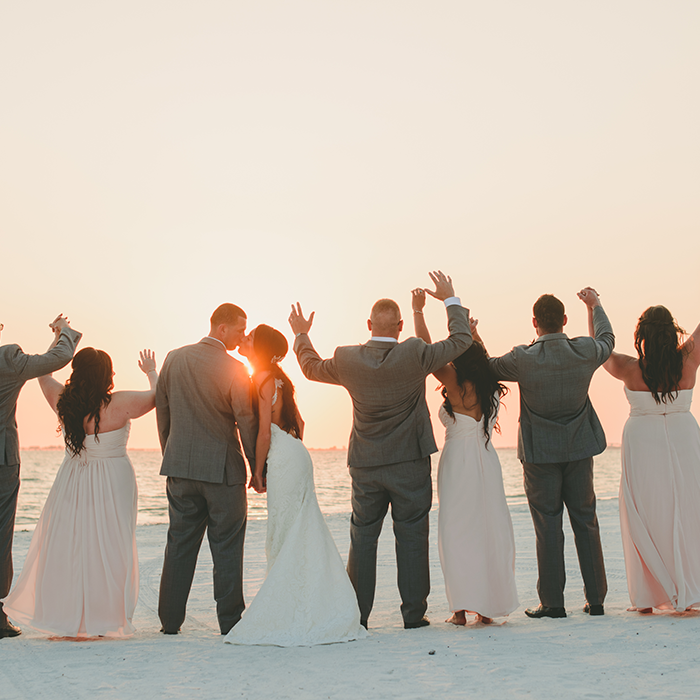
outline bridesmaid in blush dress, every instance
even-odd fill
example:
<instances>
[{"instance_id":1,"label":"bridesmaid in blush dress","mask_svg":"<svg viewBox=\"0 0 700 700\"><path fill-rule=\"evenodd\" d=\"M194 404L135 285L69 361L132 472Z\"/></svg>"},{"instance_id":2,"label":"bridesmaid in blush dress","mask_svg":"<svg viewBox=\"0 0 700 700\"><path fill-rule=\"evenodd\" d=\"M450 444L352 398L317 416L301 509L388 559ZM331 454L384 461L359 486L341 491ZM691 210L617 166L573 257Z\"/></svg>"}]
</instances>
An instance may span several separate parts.
<instances>
[{"instance_id":1,"label":"bridesmaid in blush dress","mask_svg":"<svg viewBox=\"0 0 700 700\"><path fill-rule=\"evenodd\" d=\"M700 606L700 452L700 429L690 410L697 369L700 364L700 325L684 344L679 341L683 332L665 307L656 306L646 309L639 319L635 334L637 358L614 352L604 366L611 375L623 381L625 393L630 405L630 415L623 432L620 496L620 519L628 587L633 612L651 613L653 609L682 611Z\"/></svg>"},{"instance_id":2,"label":"bridesmaid in blush dress","mask_svg":"<svg viewBox=\"0 0 700 700\"><path fill-rule=\"evenodd\" d=\"M70 638L80 638L96 636L125 637L133 633L132 619L138 596L138 567L135 531L137 508L137 487L133 468L126 451L131 419L140 417L154 408L157 377L155 358L149 349L140 354L139 368L149 377L149 391L121 391L113 393L112 359L102 351L87 347L76 354L72 363L72 373L65 387L48 375L38 379L44 395L59 417L66 445L66 452L35 529L23 569L13 589L3 603L12 619L49 634Z\"/></svg>"},{"instance_id":3,"label":"bridesmaid in blush dress","mask_svg":"<svg viewBox=\"0 0 700 700\"><path fill-rule=\"evenodd\" d=\"M500 461L491 441L492 432L496 425L501 396L508 390L494 378L489 366L487 353L476 330L476 321L469 319L474 343L460 356L433 374L443 384L442 395L446 399L438 414L446 430L446 436L438 467L438 494L440 508L438 518L438 545L448 601L453 615L448 621L456 625L466 625L468 613L475 614L477 623L491 624L494 617L506 616L518 607L518 600L514 574L515 552L513 527L505 496ZM412 300L416 335L430 344L431 340L422 312L425 302L425 290L415 289Z\"/></svg>"}]
</instances>

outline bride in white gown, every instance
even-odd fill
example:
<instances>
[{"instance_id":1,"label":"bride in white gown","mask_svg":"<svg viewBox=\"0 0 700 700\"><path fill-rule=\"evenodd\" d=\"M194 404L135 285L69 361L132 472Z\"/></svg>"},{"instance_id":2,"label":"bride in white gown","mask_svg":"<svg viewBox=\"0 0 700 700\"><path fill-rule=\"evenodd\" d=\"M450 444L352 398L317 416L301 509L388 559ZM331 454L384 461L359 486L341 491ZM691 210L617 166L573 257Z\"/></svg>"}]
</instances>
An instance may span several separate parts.
<instances>
[{"instance_id":1,"label":"bride in white gown","mask_svg":"<svg viewBox=\"0 0 700 700\"><path fill-rule=\"evenodd\" d=\"M256 463L251 485L258 492L267 492L268 515L266 548L267 576L252 603L224 640L228 643L248 645L305 646L362 639L368 633L361 626L356 596L332 537L319 508L314 488L312 460L302 442L303 424L294 400L294 387L277 363L287 354L288 344L283 335L269 326L261 325L251 332L240 350L248 357L255 370L253 377L258 397L259 431L256 447ZM267 461L266 482L264 470Z\"/></svg>"}]
</instances>

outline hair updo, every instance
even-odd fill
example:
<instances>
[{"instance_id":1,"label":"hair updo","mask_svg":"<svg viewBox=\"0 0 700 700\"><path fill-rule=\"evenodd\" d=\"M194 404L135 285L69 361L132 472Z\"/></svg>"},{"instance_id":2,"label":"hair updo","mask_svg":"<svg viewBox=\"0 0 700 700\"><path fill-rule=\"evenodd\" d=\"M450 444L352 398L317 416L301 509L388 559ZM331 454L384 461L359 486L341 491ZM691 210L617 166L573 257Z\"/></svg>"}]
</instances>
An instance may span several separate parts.
<instances>
[{"instance_id":1,"label":"hair updo","mask_svg":"<svg viewBox=\"0 0 700 700\"><path fill-rule=\"evenodd\" d=\"M278 424L280 428L295 437L300 439L302 434L296 402L294 385L278 364L286 356L289 346L288 342L283 334L277 330L265 324L260 324L253 330L253 356L251 360L254 367L253 377L263 372L269 372L268 376L259 383L259 392L268 381L275 380L278 391L278 397L281 393L281 409L278 419Z\"/></svg>"},{"instance_id":2,"label":"hair updo","mask_svg":"<svg viewBox=\"0 0 700 700\"><path fill-rule=\"evenodd\" d=\"M264 324L260 324L254 329L253 338L253 348L255 356L256 369L259 371L265 369L269 369L271 365L278 363L286 356L289 347L288 342L283 334L270 326Z\"/></svg>"},{"instance_id":3,"label":"hair updo","mask_svg":"<svg viewBox=\"0 0 700 700\"><path fill-rule=\"evenodd\" d=\"M669 310L661 305L647 308L640 317L635 331L634 342L643 379L657 403L672 401L677 397L682 376L684 355L679 336L685 333L677 324Z\"/></svg>"},{"instance_id":4,"label":"hair updo","mask_svg":"<svg viewBox=\"0 0 700 700\"><path fill-rule=\"evenodd\" d=\"M84 426L85 420L94 420L94 433L96 440L99 431L100 411L110 403L113 385L113 367L111 357L103 351L88 347L78 352L72 360L72 373L60 395L57 404L57 413L63 428L67 449L75 457L83 450L86 433Z\"/></svg>"}]
</instances>

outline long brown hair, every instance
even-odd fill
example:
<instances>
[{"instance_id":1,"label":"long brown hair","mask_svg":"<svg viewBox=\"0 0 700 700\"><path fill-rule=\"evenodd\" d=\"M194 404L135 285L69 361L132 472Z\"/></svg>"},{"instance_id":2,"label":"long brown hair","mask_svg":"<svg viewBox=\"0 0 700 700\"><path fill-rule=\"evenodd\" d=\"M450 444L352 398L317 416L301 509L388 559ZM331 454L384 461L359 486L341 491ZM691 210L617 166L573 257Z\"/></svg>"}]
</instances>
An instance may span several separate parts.
<instances>
[{"instance_id":1,"label":"long brown hair","mask_svg":"<svg viewBox=\"0 0 700 700\"><path fill-rule=\"evenodd\" d=\"M669 310L661 305L647 308L640 317L635 332L635 346L639 358L638 362L644 381L657 403L672 401L677 397L683 370L684 353L679 337L686 332L675 321Z\"/></svg>"},{"instance_id":2,"label":"long brown hair","mask_svg":"<svg viewBox=\"0 0 700 700\"><path fill-rule=\"evenodd\" d=\"M299 424L299 416L295 398L295 389L292 382L278 364L286 355L288 350L288 343L284 335L275 329L264 324L260 324L254 329L253 340L254 357L251 359L254 366L254 375L264 372L270 373L260 385L259 392L268 381L277 380L281 381L282 406L279 418L279 427L296 438L301 438L301 428Z\"/></svg>"},{"instance_id":3,"label":"long brown hair","mask_svg":"<svg viewBox=\"0 0 700 700\"><path fill-rule=\"evenodd\" d=\"M498 381L489 366L488 356L484 347L481 343L474 341L466 351L452 362L457 375L457 380L461 397L463 402L466 392L464 384L468 382L472 383L480 407L483 415L483 428L487 446L490 439L489 429L492 418L497 414L501 397L508 393L507 387ZM444 398L444 407L448 414L454 419L454 412L451 404L447 396L447 390L444 386L441 393ZM496 432L500 433L500 428L497 419L493 427Z\"/></svg>"},{"instance_id":4,"label":"long brown hair","mask_svg":"<svg viewBox=\"0 0 700 700\"><path fill-rule=\"evenodd\" d=\"M78 352L72 360L72 373L60 395L57 404L57 413L63 428L67 450L75 457L84 449L86 433L84 426L85 420L94 420L94 434L97 441L99 432L100 412L102 408L108 406L112 398L111 393L113 386L113 367L111 357L103 351L88 347Z\"/></svg>"}]
</instances>

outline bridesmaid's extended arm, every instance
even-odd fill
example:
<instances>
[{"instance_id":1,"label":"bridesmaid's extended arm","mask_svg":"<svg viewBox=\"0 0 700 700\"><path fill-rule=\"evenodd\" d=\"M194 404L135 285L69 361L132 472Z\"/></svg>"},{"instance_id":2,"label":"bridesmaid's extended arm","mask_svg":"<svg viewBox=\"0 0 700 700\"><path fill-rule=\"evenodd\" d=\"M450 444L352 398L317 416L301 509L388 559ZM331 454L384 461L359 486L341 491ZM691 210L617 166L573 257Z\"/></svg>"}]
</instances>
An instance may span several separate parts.
<instances>
[{"instance_id":1,"label":"bridesmaid's extended arm","mask_svg":"<svg viewBox=\"0 0 700 700\"><path fill-rule=\"evenodd\" d=\"M691 336L686 341L683 345L683 349L688 353L685 361L691 365L693 371L697 371L697 369L700 365L700 323Z\"/></svg>"},{"instance_id":2,"label":"bridesmaid's extended arm","mask_svg":"<svg viewBox=\"0 0 700 700\"><path fill-rule=\"evenodd\" d=\"M148 391L120 391L114 392L110 408L115 417L119 415L124 421L141 417L155 408L155 399L158 376L156 365L155 354L149 349L145 349L139 353L140 357L138 363L139 369L147 375L150 387Z\"/></svg>"},{"instance_id":3,"label":"bridesmaid's extended arm","mask_svg":"<svg viewBox=\"0 0 700 700\"><path fill-rule=\"evenodd\" d=\"M265 493L266 489L263 473L269 450L271 438L272 406L272 401L275 385L271 374L267 372L266 376L259 377L254 383L253 390L258 392L258 431L255 448L255 464L249 487L253 488L257 493Z\"/></svg>"},{"instance_id":4,"label":"bridesmaid's extended arm","mask_svg":"<svg viewBox=\"0 0 700 700\"><path fill-rule=\"evenodd\" d=\"M423 311L426 301L426 295L425 290L421 288L412 290L412 307L415 335L420 338L428 344L432 343L430 334L426 324Z\"/></svg>"}]
</instances>

